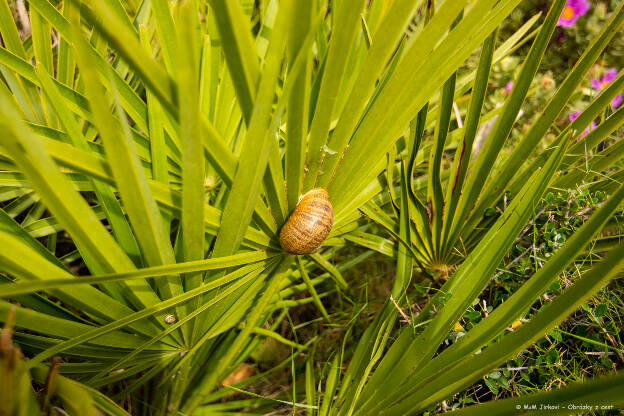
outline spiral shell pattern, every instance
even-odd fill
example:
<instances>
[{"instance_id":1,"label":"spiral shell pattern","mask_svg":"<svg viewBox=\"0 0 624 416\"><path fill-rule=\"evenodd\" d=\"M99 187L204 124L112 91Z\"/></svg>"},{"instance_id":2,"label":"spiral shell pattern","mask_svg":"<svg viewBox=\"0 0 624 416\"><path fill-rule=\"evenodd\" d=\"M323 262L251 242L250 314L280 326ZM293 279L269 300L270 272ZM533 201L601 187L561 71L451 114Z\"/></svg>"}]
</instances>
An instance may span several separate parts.
<instances>
[{"instance_id":1,"label":"spiral shell pattern","mask_svg":"<svg viewBox=\"0 0 624 416\"><path fill-rule=\"evenodd\" d=\"M320 248L330 232L333 224L333 210L327 190L322 188L315 188L303 195L292 213L280 231L280 245L287 252L298 255L314 253Z\"/></svg>"}]
</instances>

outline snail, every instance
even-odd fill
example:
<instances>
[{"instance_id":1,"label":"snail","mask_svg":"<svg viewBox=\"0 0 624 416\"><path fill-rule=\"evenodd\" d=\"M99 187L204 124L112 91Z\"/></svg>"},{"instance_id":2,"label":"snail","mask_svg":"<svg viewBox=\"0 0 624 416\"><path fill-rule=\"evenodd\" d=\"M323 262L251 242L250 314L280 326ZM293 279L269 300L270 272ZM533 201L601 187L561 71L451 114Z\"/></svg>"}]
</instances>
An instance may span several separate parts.
<instances>
[{"instance_id":1,"label":"snail","mask_svg":"<svg viewBox=\"0 0 624 416\"><path fill-rule=\"evenodd\" d=\"M333 212L332 207L327 190L322 188L316 188L311 190L302 196L294 210L281 229L279 238L281 247L287 252L293 254L310 254L316 252L321 246L327 237L333 224Z\"/></svg>"}]
</instances>

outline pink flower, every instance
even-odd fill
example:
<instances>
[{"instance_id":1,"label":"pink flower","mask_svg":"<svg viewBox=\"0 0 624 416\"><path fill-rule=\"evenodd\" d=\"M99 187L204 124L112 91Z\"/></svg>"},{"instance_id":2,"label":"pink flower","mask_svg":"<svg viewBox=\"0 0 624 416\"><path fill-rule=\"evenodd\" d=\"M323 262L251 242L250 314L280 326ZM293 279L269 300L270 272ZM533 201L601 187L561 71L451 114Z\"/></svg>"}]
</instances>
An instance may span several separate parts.
<instances>
[{"instance_id":1,"label":"pink flower","mask_svg":"<svg viewBox=\"0 0 624 416\"><path fill-rule=\"evenodd\" d=\"M592 79L592 88L596 90L600 90L606 87L609 83L615 79L618 73L617 68L609 68L603 75L598 78ZM622 94L618 94L611 102L611 105L613 109L617 108L621 104L623 99Z\"/></svg>"},{"instance_id":2,"label":"pink flower","mask_svg":"<svg viewBox=\"0 0 624 416\"><path fill-rule=\"evenodd\" d=\"M596 128L596 124L592 121L590 125L582 132L579 138L581 138L585 137L588 133ZM581 111L577 111L572 113L569 115L570 122L576 119L581 113Z\"/></svg>"},{"instance_id":3,"label":"pink flower","mask_svg":"<svg viewBox=\"0 0 624 416\"><path fill-rule=\"evenodd\" d=\"M568 0L561 15L557 24L557 26L561 26L568 27L573 25L579 17L586 14L590 6L587 0Z\"/></svg>"},{"instance_id":4,"label":"pink flower","mask_svg":"<svg viewBox=\"0 0 624 416\"><path fill-rule=\"evenodd\" d=\"M512 81L508 81L506 84L505 89L505 93L508 94L510 93L514 84L514 82Z\"/></svg>"},{"instance_id":5,"label":"pink flower","mask_svg":"<svg viewBox=\"0 0 624 416\"><path fill-rule=\"evenodd\" d=\"M617 75L618 72L616 68L609 68L603 75L598 78L592 79L592 87L596 90L600 90L607 86Z\"/></svg>"}]
</instances>

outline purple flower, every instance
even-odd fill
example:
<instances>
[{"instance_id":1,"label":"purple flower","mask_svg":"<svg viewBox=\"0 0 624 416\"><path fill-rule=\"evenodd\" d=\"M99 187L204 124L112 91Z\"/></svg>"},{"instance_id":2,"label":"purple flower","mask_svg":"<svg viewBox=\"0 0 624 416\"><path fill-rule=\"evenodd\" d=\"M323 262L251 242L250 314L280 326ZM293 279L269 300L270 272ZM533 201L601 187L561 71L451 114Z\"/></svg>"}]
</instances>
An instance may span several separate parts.
<instances>
[{"instance_id":1,"label":"purple flower","mask_svg":"<svg viewBox=\"0 0 624 416\"><path fill-rule=\"evenodd\" d=\"M618 72L616 68L609 68L603 75L598 78L592 79L592 87L596 90L600 90L607 86L617 75Z\"/></svg>"},{"instance_id":2,"label":"purple flower","mask_svg":"<svg viewBox=\"0 0 624 416\"><path fill-rule=\"evenodd\" d=\"M611 102L611 106L614 110L615 109L618 107L619 107L623 100L623 98L622 94L618 94Z\"/></svg>"},{"instance_id":3,"label":"purple flower","mask_svg":"<svg viewBox=\"0 0 624 416\"><path fill-rule=\"evenodd\" d=\"M506 84L505 89L505 93L508 94L510 93L514 84L514 82L512 81L508 81Z\"/></svg>"},{"instance_id":4,"label":"purple flower","mask_svg":"<svg viewBox=\"0 0 624 416\"><path fill-rule=\"evenodd\" d=\"M577 139L585 137L588 133L596 128L596 124L592 121L590 125L582 132L579 138L577 138ZM572 112L569 116L570 121L572 121L576 119L581 113L581 111Z\"/></svg>"},{"instance_id":5,"label":"purple flower","mask_svg":"<svg viewBox=\"0 0 624 416\"><path fill-rule=\"evenodd\" d=\"M579 17L586 14L590 6L587 0L568 0L561 15L557 24L557 26L561 26L568 27L573 25Z\"/></svg>"}]
</instances>

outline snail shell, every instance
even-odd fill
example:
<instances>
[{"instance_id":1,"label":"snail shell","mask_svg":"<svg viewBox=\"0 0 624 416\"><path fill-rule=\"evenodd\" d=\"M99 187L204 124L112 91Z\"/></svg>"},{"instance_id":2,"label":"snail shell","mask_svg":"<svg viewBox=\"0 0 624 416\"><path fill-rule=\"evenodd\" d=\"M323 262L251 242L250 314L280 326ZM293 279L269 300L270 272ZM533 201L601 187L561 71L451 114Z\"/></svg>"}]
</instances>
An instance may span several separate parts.
<instances>
[{"instance_id":1,"label":"snail shell","mask_svg":"<svg viewBox=\"0 0 624 416\"><path fill-rule=\"evenodd\" d=\"M310 254L316 252L321 246L327 237L333 224L333 212L332 207L327 190L322 188L315 188L303 195L292 213L280 231L280 245L287 252L294 254Z\"/></svg>"}]
</instances>

